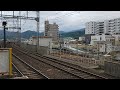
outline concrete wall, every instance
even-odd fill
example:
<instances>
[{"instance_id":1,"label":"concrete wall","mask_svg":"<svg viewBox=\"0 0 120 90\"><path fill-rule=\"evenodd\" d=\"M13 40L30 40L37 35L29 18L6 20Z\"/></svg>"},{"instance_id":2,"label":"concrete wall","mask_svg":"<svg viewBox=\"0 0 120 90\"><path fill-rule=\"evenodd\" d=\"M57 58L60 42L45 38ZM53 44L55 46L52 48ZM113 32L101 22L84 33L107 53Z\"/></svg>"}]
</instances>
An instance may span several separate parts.
<instances>
[{"instance_id":1,"label":"concrete wall","mask_svg":"<svg viewBox=\"0 0 120 90\"><path fill-rule=\"evenodd\" d=\"M21 47L26 49L32 52L36 52L36 45L31 45L22 43L21 46ZM42 55L46 55L48 52L48 47L40 46L38 49L38 53Z\"/></svg>"},{"instance_id":2,"label":"concrete wall","mask_svg":"<svg viewBox=\"0 0 120 90\"><path fill-rule=\"evenodd\" d=\"M89 65L97 66L102 65L103 67L104 63L104 60L100 60L88 59L90 58L86 59L87 58L83 59L85 58L79 60L81 61L79 62Z\"/></svg>"},{"instance_id":3,"label":"concrete wall","mask_svg":"<svg viewBox=\"0 0 120 90\"><path fill-rule=\"evenodd\" d=\"M39 46L44 46L48 47L48 46L52 47L52 38L47 38L43 37L45 38L39 38ZM37 38L30 38L28 42L28 44L32 45L36 45L37 41Z\"/></svg>"},{"instance_id":4,"label":"concrete wall","mask_svg":"<svg viewBox=\"0 0 120 90\"><path fill-rule=\"evenodd\" d=\"M114 61L108 61L110 62L106 61L105 62L105 69L104 67L105 73L106 73L113 76L118 77L120 77L120 63L118 63Z\"/></svg>"}]
</instances>

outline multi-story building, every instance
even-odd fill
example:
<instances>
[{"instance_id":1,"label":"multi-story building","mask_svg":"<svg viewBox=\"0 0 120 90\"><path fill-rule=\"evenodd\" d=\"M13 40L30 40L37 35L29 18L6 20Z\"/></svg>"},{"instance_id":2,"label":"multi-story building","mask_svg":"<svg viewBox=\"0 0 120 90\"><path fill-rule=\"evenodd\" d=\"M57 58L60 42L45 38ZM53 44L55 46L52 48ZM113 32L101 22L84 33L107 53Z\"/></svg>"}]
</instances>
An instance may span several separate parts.
<instances>
[{"instance_id":1,"label":"multi-story building","mask_svg":"<svg viewBox=\"0 0 120 90\"><path fill-rule=\"evenodd\" d=\"M90 21L92 22L88 22L84 25L86 25L85 32L85 34L120 34L120 18L115 18L117 19L106 20L102 21L98 22L100 21L97 22L93 21L94 22Z\"/></svg>"},{"instance_id":2,"label":"multi-story building","mask_svg":"<svg viewBox=\"0 0 120 90\"><path fill-rule=\"evenodd\" d=\"M59 39L59 28L57 27L59 27L56 23L50 24L49 25L49 21L45 21L45 29L44 36L47 36L52 37L53 42L54 41L58 41Z\"/></svg>"},{"instance_id":3,"label":"multi-story building","mask_svg":"<svg viewBox=\"0 0 120 90\"><path fill-rule=\"evenodd\" d=\"M95 29L94 33L97 34L101 35L101 34L105 33L104 29L105 27L104 26L104 22L96 22L95 28L94 31Z\"/></svg>"},{"instance_id":4,"label":"multi-story building","mask_svg":"<svg viewBox=\"0 0 120 90\"><path fill-rule=\"evenodd\" d=\"M85 30L85 34L95 34L95 32L96 22L94 22L90 21L92 22L88 22L84 25L86 26Z\"/></svg>"},{"instance_id":5,"label":"multi-story building","mask_svg":"<svg viewBox=\"0 0 120 90\"><path fill-rule=\"evenodd\" d=\"M114 45L115 47L115 42L116 38L115 40L116 37L112 35L107 35L103 34L101 35L97 35L91 36L91 45L96 46L94 47L98 47L96 48L100 51L98 52L104 52L102 53L106 52L110 52L114 50L112 49L113 47Z\"/></svg>"},{"instance_id":6,"label":"multi-story building","mask_svg":"<svg viewBox=\"0 0 120 90\"><path fill-rule=\"evenodd\" d=\"M94 45L95 42L101 41L105 41L107 43L112 43L112 45L115 45L115 37L111 35L107 35L103 34L101 35L97 35L91 36L91 45Z\"/></svg>"}]
</instances>

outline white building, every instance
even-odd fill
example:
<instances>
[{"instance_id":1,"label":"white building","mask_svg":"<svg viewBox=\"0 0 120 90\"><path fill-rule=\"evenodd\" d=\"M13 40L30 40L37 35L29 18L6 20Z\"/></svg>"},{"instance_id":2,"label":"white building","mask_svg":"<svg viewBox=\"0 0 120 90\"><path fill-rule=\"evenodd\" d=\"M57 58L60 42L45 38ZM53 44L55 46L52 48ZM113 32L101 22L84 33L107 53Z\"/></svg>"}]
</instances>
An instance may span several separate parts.
<instances>
[{"instance_id":1,"label":"white building","mask_svg":"<svg viewBox=\"0 0 120 90\"><path fill-rule=\"evenodd\" d=\"M120 35L111 35L115 37L115 45L119 45L120 47Z\"/></svg>"},{"instance_id":2,"label":"white building","mask_svg":"<svg viewBox=\"0 0 120 90\"><path fill-rule=\"evenodd\" d=\"M85 37L79 37L79 41L84 41L85 39Z\"/></svg>"},{"instance_id":3,"label":"white building","mask_svg":"<svg viewBox=\"0 0 120 90\"><path fill-rule=\"evenodd\" d=\"M94 22L96 21L92 22L93 21L89 22L88 22L84 25L86 26L85 30L85 34L120 34L120 18L115 18L117 19L106 20L102 21L98 21Z\"/></svg>"},{"instance_id":4,"label":"white building","mask_svg":"<svg viewBox=\"0 0 120 90\"><path fill-rule=\"evenodd\" d=\"M52 48L52 37L42 36L40 36L39 39L39 46L46 46ZM37 37L31 37L29 40L28 44L35 45L37 44Z\"/></svg>"},{"instance_id":5,"label":"white building","mask_svg":"<svg viewBox=\"0 0 120 90\"><path fill-rule=\"evenodd\" d=\"M106 52L110 52L114 49L112 49L115 44L115 37L111 35L107 35L103 34L101 35L97 35L91 36L91 45L98 47L96 48L99 49L99 52L104 52L102 53Z\"/></svg>"},{"instance_id":6,"label":"white building","mask_svg":"<svg viewBox=\"0 0 120 90\"><path fill-rule=\"evenodd\" d=\"M95 34L95 32L96 22L94 22L90 21L92 22L88 22L84 25L86 26L85 30L85 34Z\"/></svg>"},{"instance_id":7,"label":"white building","mask_svg":"<svg viewBox=\"0 0 120 90\"><path fill-rule=\"evenodd\" d=\"M104 31L105 27L104 26L105 22L96 22L95 29L94 33L95 32L94 34L99 34L97 35L101 34L100 35L106 32Z\"/></svg>"},{"instance_id":8,"label":"white building","mask_svg":"<svg viewBox=\"0 0 120 90\"><path fill-rule=\"evenodd\" d=\"M111 35L107 35L103 34L101 35L97 35L91 36L91 45L94 45L94 42L98 41L102 41L111 42L115 40L115 37Z\"/></svg>"}]
</instances>

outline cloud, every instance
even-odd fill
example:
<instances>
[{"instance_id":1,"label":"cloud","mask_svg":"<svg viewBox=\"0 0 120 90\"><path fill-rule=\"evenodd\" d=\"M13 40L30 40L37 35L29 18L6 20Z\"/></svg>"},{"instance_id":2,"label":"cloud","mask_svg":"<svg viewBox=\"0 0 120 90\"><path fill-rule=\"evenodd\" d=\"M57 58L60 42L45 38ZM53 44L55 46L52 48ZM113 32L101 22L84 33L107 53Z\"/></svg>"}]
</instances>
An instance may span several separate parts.
<instances>
[{"instance_id":1,"label":"cloud","mask_svg":"<svg viewBox=\"0 0 120 90\"><path fill-rule=\"evenodd\" d=\"M101 21L109 19L119 18L120 16L120 11L40 11L40 32L43 32L44 30L44 21L48 19L50 23L52 23L56 22L58 24L61 31L69 31L78 29L83 28L85 28L85 23L91 21ZM36 31L36 21L26 20L27 21L23 20L22 21L22 31L31 30ZM34 11L28 11L29 13L27 14L31 17L36 17L36 12ZM5 14L12 14L12 11L4 11L6 12L2 12ZM21 13L23 16L27 16L27 15L26 11L22 11ZM17 11L15 11L15 14L17 15L20 13ZM11 24L12 26L12 21Z\"/></svg>"},{"instance_id":2,"label":"cloud","mask_svg":"<svg viewBox=\"0 0 120 90\"><path fill-rule=\"evenodd\" d=\"M49 13L49 16L51 12L51 16L52 14L52 18L57 18L54 16L57 16L61 18L53 19L51 21L51 17L49 20L51 23L56 22L57 22L60 27L60 30L67 31L74 30L82 28L85 28L85 23L91 21L101 21L109 19L118 18L120 17L120 11L60 11L60 12L58 11L59 14L57 15L55 15L55 12L52 12L49 11L45 13L45 14ZM42 12L41 13L42 15Z\"/></svg>"}]
</instances>

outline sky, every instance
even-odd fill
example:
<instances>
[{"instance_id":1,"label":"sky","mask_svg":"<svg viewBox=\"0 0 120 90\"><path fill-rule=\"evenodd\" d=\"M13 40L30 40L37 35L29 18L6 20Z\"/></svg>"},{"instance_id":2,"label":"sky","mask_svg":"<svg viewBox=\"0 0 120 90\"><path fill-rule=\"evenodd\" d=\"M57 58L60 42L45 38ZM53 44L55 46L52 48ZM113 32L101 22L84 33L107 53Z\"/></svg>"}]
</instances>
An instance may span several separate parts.
<instances>
[{"instance_id":1,"label":"sky","mask_svg":"<svg viewBox=\"0 0 120 90\"><path fill-rule=\"evenodd\" d=\"M54 23L55 22L59 25L59 29L60 31L64 31L66 32L75 30L85 28L85 23L91 21L101 21L110 19L119 18L120 18L120 11L40 11L40 32L43 32L44 30L44 22L45 20L49 20L50 23ZM27 30L36 31L36 25L37 25L35 20L22 20L22 29L21 31L23 32ZM28 16L31 17L36 17L36 12L34 11L28 11ZM2 11L2 14L7 15L11 15L14 13L11 11ZM5 20L9 23L6 25L11 26L13 25L13 20ZM21 15L23 16L27 16L27 15L26 11L21 11ZM14 15L19 15L19 12L17 11L15 11ZM1 26L3 24L1 24L4 19L1 19L0 22ZM15 23L15 20L14 21ZM16 26L16 23L15 24Z\"/></svg>"}]
</instances>

